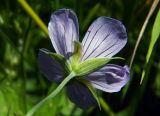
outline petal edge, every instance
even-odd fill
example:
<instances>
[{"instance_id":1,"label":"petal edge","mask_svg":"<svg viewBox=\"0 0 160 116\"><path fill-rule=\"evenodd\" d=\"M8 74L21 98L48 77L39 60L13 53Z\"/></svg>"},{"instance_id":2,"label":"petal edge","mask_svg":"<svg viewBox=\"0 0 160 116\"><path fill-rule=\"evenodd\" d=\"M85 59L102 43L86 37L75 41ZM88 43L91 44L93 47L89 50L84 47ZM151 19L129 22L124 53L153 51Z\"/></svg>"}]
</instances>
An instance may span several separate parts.
<instances>
[{"instance_id":1,"label":"petal edge","mask_svg":"<svg viewBox=\"0 0 160 116\"><path fill-rule=\"evenodd\" d=\"M76 15L73 10L67 9L61 9L59 10L54 12L51 16L51 17L50 21L48 25L49 35L51 39L52 44L55 49L56 52L63 55L68 59L73 51L73 41L78 41L79 39L79 31L78 20Z\"/></svg>"},{"instance_id":2,"label":"petal edge","mask_svg":"<svg viewBox=\"0 0 160 116\"><path fill-rule=\"evenodd\" d=\"M109 64L111 65L107 65L101 69L89 75L88 75L86 79L90 81L93 87L95 87L95 88L106 92L113 93L111 92L116 92L120 91L123 86L128 82L129 78L129 70L128 66L126 66L122 67L117 65L113 65Z\"/></svg>"},{"instance_id":3,"label":"petal edge","mask_svg":"<svg viewBox=\"0 0 160 116\"><path fill-rule=\"evenodd\" d=\"M89 58L102 57L111 57L120 51L125 45L127 41L127 35L126 30L123 24L119 21L115 19L107 17L101 16L103 17L100 17L92 23L87 32L82 42L82 44L84 48L82 55L82 61L83 61Z\"/></svg>"}]
</instances>

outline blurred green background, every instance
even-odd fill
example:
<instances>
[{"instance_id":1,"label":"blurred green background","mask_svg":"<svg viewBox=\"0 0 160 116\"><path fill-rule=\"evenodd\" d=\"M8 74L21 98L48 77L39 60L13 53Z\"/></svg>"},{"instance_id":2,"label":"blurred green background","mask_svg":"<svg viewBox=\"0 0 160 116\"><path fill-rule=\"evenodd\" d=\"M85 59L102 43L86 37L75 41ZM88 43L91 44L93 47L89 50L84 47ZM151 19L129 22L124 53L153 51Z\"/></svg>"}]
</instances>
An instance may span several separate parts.
<instances>
[{"instance_id":1,"label":"blurred green background","mask_svg":"<svg viewBox=\"0 0 160 116\"><path fill-rule=\"evenodd\" d=\"M37 58L38 50L41 48L45 48L54 51L49 38L45 32L29 14L25 11L23 6L18 2L23 0L1 0L0 5L0 116L24 116L29 109L30 109L50 92L54 90L57 86L57 85L47 80L41 73L38 67ZM108 116L137 116L142 115L149 116L157 114L160 114L159 105L160 107L160 44L158 39L155 43L149 63L145 65L146 56L151 39L152 31L156 16L159 10L160 4L158 6L151 17L144 33L136 54L131 70L131 78L129 83L120 92L111 94L107 93L100 93L103 99L101 103L102 107L101 111L97 106L85 111L80 109L70 102L65 92L65 89L51 101L43 105L35 114L35 116ZM121 65L127 64L129 65L138 36L142 26L152 5L153 0L79 0L27 0L28 3L46 25L48 25L51 13L60 8L70 8L76 12L79 22L81 41L89 26L94 20L100 16L107 16L121 20L126 27L128 35L128 43L122 51L116 55L124 58L127 60L115 62ZM142 84L140 86L140 82L143 68L145 68L146 74Z\"/></svg>"}]
</instances>

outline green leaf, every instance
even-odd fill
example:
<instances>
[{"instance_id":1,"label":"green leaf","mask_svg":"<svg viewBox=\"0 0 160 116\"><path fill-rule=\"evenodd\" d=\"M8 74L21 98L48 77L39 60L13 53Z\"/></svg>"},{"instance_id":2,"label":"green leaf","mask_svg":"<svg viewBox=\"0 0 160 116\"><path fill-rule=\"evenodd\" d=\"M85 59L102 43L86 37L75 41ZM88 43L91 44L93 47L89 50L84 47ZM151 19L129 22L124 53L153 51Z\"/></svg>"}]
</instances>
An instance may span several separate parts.
<instances>
[{"instance_id":1,"label":"green leaf","mask_svg":"<svg viewBox=\"0 0 160 116\"><path fill-rule=\"evenodd\" d=\"M4 96L2 92L0 90L0 106L1 110L0 108L1 116L7 116L8 109L6 101Z\"/></svg>"},{"instance_id":2,"label":"green leaf","mask_svg":"<svg viewBox=\"0 0 160 116\"><path fill-rule=\"evenodd\" d=\"M25 106L23 99L24 100L23 92L21 82L17 83L10 83L10 81L6 80L1 83L0 84L0 115L3 116L8 116L6 115L12 116L16 115L23 116L25 111L24 105Z\"/></svg>"},{"instance_id":3,"label":"green leaf","mask_svg":"<svg viewBox=\"0 0 160 116\"><path fill-rule=\"evenodd\" d=\"M113 58L92 58L85 61L78 65L76 70L75 71L76 75L79 76L84 76L89 74L101 68L109 62L110 60L115 59L121 59L123 58L115 57Z\"/></svg>"},{"instance_id":4,"label":"green leaf","mask_svg":"<svg viewBox=\"0 0 160 116\"><path fill-rule=\"evenodd\" d=\"M75 67L79 64L81 57L82 51L81 44L79 42L75 41L74 42L74 50L73 54L71 58L71 64L74 69L74 67L77 68Z\"/></svg>"},{"instance_id":5,"label":"green leaf","mask_svg":"<svg viewBox=\"0 0 160 116\"><path fill-rule=\"evenodd\" d=\"M154 46L160 34L160 9L156 17L153 27L152 31L151 40L148 51L146 59L147 63L149 61L150 57L151 54Z\"/></svg>"},{"instance_id":6,"label":"green leaf","mask_svg":"<svg viewBox=\"0 0 160 116\"><path fill-rule=\"evenodd\" d=\"M152 51L157 40L160 34L160 10L159 10L154 23L152 31L151 40L149 46L149 47L146 58L145 67L147 65L151 56ZM145 68L142 73L141 79L141 83L140 81L141 84L145 75Z\"/></svg>"}]
</instances>

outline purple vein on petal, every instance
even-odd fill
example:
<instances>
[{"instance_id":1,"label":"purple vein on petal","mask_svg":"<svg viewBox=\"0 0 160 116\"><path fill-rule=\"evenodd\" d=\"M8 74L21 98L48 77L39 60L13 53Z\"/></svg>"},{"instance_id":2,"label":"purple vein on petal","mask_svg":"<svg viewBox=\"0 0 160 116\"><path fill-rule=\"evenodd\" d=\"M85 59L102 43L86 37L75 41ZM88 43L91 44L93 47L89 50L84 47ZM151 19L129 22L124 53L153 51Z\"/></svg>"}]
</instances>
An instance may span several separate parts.
<instances>
[{"instance_id":1,"label":"purple vein on petal","mask_svg":"<svg viewBox=\"0 0 160 116\"><path fill-rule=\"evenodd\" d=\"M95 25L92 25L93 26L88 29L87 33L88 33L87 38L84 38L84 40L82 41L83 46L85 46L86 43L88 39L89 36L92 30L94 28ZM92 28L90 29L90 28ZM83 42L84 41L84 42Z\"/></svg>"},{"instance_id":2,"label":"purple vein on petal","mask_svg":"<svg viewBox=\"0 0 160 116\"><path fill-rule=\"evenodd\" d=\"M117 39L116 42L115 42L110 46L106 49L97 55L95 56L97 57L101 55L105 52L107 51L114 46L115 46L118 41Z\"/></svg>"},{"instance_id":3,"label":"purple vein on petal","mask_svg":"<svg viewBox=\"0 0 160 116\"><path fill-rule=\"evenodd\" d=\"M99 39L97 40L97 43L94 46L95 48L91 52L84 60L85 60L88 58L95 52L96 49L107 39L110 34L106 35L106 37L99 43L99 45L96 46L97 43L98 43ZM95 47L96 46L96 47Z\"/></svg>"},{"instance_id":4,"label":"purple vein on petal","mask_svg":"<svg viewBox=\"0 0 160 116\"><path fill-rule=\"evenodd\" d=\"M106 17L101 17L99 18L93 22L89 29L89 33L87 32L85 36L83 42L82 40L82 44L84 47L82 55L82 61L87 59L90 58L101 57L105 57L106 55L104 54L113 54L108 56L112 57L114 55L123 48L127 41L127 36L125 28L121 22L115 19L110 18ZM119 49L116 49L115 52L111 52L118 46L119 46ZM92 30L90 32L90 30L92 26ZM117 41L117 43L114 42ZM84 43L85 41L85 45ZM122 44L124 45L121 45Z\"/></svg>"},{"instance_id":5,"label":"purple vein on petal","mask_svg":"<svg viewBox=\"0 0 160 116\"><path fill-rule=\"evenodd\" d=\"M103 24L96 32L92 38L94 38L92 39L91 40L88 46L87 47L87 48L84 54L82 55L84 56L89 48L93 40L96 35L100 29L102 26L103 28Z\"/></svg>"},{"instance_id":6,"label":"purple vein on petal","mask_svg":"<svg viewBox=\"0 0 160 116\"><path fill-rule=\"evenodd\" d=\"M98 29L98 31L97 29L91 40L84 53L82 57L85 55L91 44L94 39L94 38L98 32L104 25L101 25Z\"/></svg>"},{"instance_id":7,"label":"purple vein on petal","mask_svg":"<svg viewBox=\"0 0 160 116\"><path fill-rule=\"evenodd\" d=\"M87 58L84 58L86 59L94 53L94 51L96 51L96 49L98 49L98 47L100 47L101 44L108 38L109 38L111 32L111 28L109 28L108 32L104 38L104 39L102 39L102 41L98 45L97 44L100 41L100 39L97 39L97 42L95 44L93 48L93 49L90 54L87 56ZM103 24L106 25L107 23ZM97 46L96 46L97 45Z\"/></svg>"},{"instance_id":8,"label":"purple vein on petal","mask_svg":"<svg viewBox=\"0 0 160 116\"><path fill-rule=\"evenodd\" d=\"M104 56L108 56L117 50L121 47L122 47L124 46L120 44L122 43L118 43L122 46L117 46L115 50L112 51L106 55ZM116 45L118 45L117 43Z\"/></svg>"}]
</instances>

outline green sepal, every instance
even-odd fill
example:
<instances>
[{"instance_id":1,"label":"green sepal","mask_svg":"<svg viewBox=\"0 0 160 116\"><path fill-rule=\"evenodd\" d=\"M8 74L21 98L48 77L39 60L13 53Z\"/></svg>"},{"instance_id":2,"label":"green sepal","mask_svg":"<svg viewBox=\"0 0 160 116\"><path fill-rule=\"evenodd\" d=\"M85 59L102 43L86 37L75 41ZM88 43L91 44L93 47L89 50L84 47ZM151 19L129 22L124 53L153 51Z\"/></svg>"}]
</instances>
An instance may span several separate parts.
<instances>
[{"instance_id":1,"label":"green sepal","mask_svg":"<svg viewBox=\"0 0 160 116\"><path fill-rule=\"evenodd\" d=\"M65 57L59 54L58 54L51 52L41 49L44 53L45 53L50 57L57 61L64 69L65 73L69 73L71 71L71 67L67 60L66 61Z\"/></svg>"},{"instance_id":2,"label":"green sepal","mask_svg":"<svg viewBox=\"0 0 160 116\"><path fill-rule=\"evenodd\" d=\"M82 52L81 43L80 42L74 41L74 51L71 58L70 57L71 61L71 65L73 68L77 68L76 67L80 62Z\"/></svg>"},{"instance_id":3,"label":"green sepal","mask_svg":"<svg viewBox=\"0 0 160 116\"><path fill-rule=\"evenodd\" d=\"M89 74L101 68L105 65L110 61L114 59L124 59L119 57L115 57L113 58L92 58L85 61L81 63L77 66L77 70L76 68L75 71L78 77L79 76L84 76Z\"/></svg>"}]
</instances>

